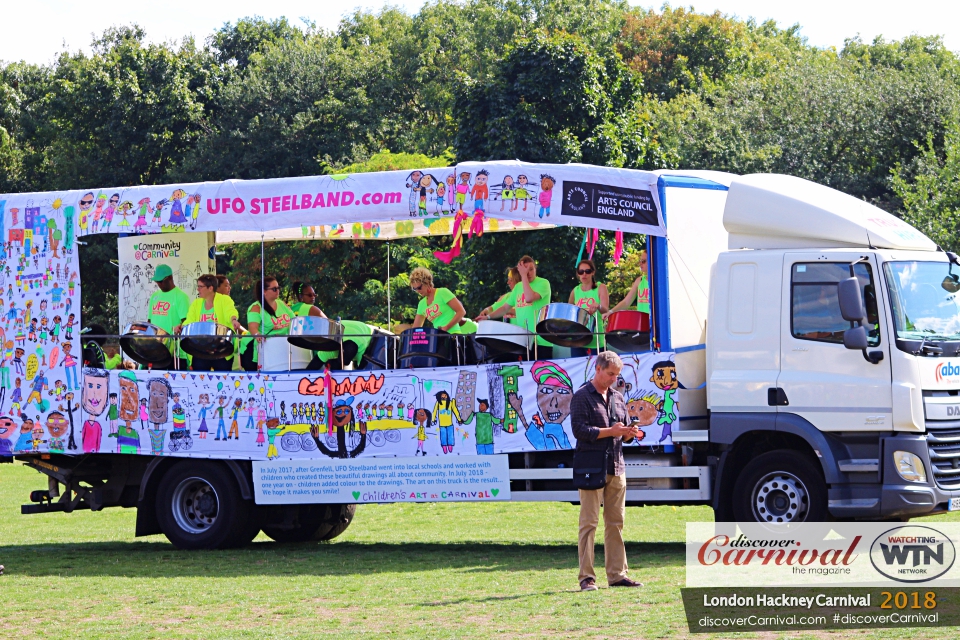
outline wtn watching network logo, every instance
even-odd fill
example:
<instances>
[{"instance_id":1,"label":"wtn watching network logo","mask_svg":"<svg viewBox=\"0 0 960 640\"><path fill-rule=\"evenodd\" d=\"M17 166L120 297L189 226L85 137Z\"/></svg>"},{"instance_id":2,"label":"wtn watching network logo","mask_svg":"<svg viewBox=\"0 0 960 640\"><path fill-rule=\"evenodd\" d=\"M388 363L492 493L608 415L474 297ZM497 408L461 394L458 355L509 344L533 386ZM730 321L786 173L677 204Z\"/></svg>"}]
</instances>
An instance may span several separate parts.
<instances>
[{"instance_id":1,"label":"wtn watching network logo","mask_svg":"<svg viewBox=\"0 0 960 640\"><path fill-rule=\"evenodd\" d=\"M956 558L956 550L950 538L929 527L909 525L895 528L883 533L871 544L870 555L871 561L876 570L886 577L899 582L917 583L931 581L945 574L952 566Z\"/></svg>"}]
</instances>

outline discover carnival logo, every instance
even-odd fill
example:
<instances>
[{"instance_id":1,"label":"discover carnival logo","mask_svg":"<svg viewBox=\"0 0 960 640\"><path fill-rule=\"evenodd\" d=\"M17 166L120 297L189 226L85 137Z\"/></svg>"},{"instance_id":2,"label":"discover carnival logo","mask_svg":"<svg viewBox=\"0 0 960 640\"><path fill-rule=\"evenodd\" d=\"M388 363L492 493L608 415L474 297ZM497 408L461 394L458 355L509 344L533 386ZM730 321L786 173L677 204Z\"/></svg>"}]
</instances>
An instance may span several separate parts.
<instances>
[{"instance_id":1,"label":"discover carnival logo","mask_svg":"<svg viewBox=\"0 0 960 640\"><path fill-rule=\"evenodd\" d=\"M935 370L935 378L938 383L942 382L960 384L960 365L955 365L948 361L936 365Z\"/></svg>"},{"instance_id":2,"label":"discover carnival logo","mask_svg":"<svg viewBox=\"0 0 960 640\"><path fill-rule=\"evenodd\" d=\"M948 572L953 565L956 558L956 550L950 538L935 529L924 526L908 525L895 528L885 532L875 539L870 549L870 560L877 571L886 577L899 582L916 583L934 580Z\"/></svg>"}]
</instances>

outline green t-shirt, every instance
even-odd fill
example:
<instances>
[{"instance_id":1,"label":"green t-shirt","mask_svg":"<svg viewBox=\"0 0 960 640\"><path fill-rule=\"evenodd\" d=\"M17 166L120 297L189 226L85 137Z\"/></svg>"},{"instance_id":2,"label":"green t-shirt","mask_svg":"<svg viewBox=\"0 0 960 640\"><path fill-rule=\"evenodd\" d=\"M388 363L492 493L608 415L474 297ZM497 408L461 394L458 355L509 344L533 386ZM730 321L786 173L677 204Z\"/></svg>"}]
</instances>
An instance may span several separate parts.
<instances>
[{"instance_id":1,"label":"green t-shirt","mask_svg":"<svg viewBox=\"0 0 960 640\"><path fill-rule=\"evenodd\" d=\"M373 333L373 328L369 325L360 321L350 320L341 320L340 323L343 327L344 341L353 341L357 346L357 353L353 362L360 363L363 355L368 347ZM326 362L339 357L339 350L333 350L329 351L319 351L315 352L318 358L322 362Z\"/></svg>"},{"instance_id":2,"label":"green t-shirt","mask_svg":"<svg viewBox=\"0 0 960 640\"><path fill-rule=\"evenodd\" d=\"M255 322L260 325L258 332L263 335L288 335L291 323L296 315L292 309L281 300L276 299L276 315L272 316L268 313L262 313L260 309L260 302L254 302L247 308L247 324ZM243 338L241 342L241 353L245 350L250 341L254 338ZM256 345L254 355L254 362L259 362L259 345Z\"/></svg>"},{"instance_id":3,"label":"green t-shirt","mask_svg":"<svg viewBox=\"0 0 960 640\"><path fill-rule=\"evenodd\" d=\"M472 320L468 318L464 318L461 322L459 329L461 334L476 334L478 329L477 323Z\"/></svg>"},{"instance_id":4,"label":"green t-shirt","mask_svg":"<svg viewBox=\"0 0 960 640\"><path fill-rule=\"evenodd\" d=\"M535 332L540 309L548 305L551 300L551 284L545 279L537 276L530 284L531 289L540 295L540 299L533 302L525 302L524 295L523 282L516 284L506 302L516 310L516 324L525 328L531 332ZM542 346L553 346L550 342L538 336L537 343Z\"/></svg>"},{"instance_id":5,"label":"green t-shirt","mask_svg":"<svg viewBox=\"0 0 960 640\"><path fill-rule=\"evenodd\" d=\"M148 322L157 326L172 334L175 327L184 323L190 307L190 298L180 289L175 287L166 293L158 290L151 295L149 302ZM167 348L172 352L174 348L174 341L170 340ZM181 350L180 356L186 358L186 353Z\"/></svg>"},{"instance_id":6,"label":"green t-shirt","mask_svg":"<svg viewBox=\"0 0 960 640\"><path fill-rule=\"evenodd\" d=\"M581 308L587 309L588 305L588 301L593 300L598 307L600 304L599 289L599 285L588 291L583 291L579 284L574 290L574 296L575 304ZM598 312L594 314L594 318L596 325L595 332L601 334L599 344L604 345L603 339L604 325L601 314ZM585 348L598 349L598 336L595 335L592 341Z\"/></svg>"},{"instance_id":7,"label":"green t-shirt","mask_svg":"<svg viewBox=\"0 0 960 640\"><path fill-rule=\"evenodd\" d=\"M476 411L474 415L476 419L475 440L477 445L493 444L493 424L497 424L501 423L488 412L482 412Z\"/></svg>"},{"instance_id":8,"label":"green t-shirt","mask_svg":"<svg viewBox=\"0 0 960 640\"><path fill-rule=\"evenodd\" d=\"M297 317L305 317L309 316L312 305L302 302L296 302L290 305L290 307L293 311Z\"/></svg>"},{"instance_id":9,"label":"green t-shirt","mask_svg":"<svg viewBox=\"0 0 960 640\"><path fill-rule=\"evenodd\" d=\"M425 316L432 324L435 328L442 329L453 320L456 314L453 308L449 304L451 300L455 299L455 295L448 288L437 288L434 293L433 303L428 306L426 297L421 298L417 310L417 315ZM455 325L449 329L449 333L454 334L461 333L459 325Z\"/></svg>"},{"instance_id":10,"label":"green t-shirt","mask_svg":"<svg viewBox=\"0 0 960 640\"><path fill-rule=\"evenodd\" d=\"M643 274L641 278L638 288L636 308L639 311L649 314L650 312L650 297L648 281L646 274Z\"/></svg>"}]
</instances>

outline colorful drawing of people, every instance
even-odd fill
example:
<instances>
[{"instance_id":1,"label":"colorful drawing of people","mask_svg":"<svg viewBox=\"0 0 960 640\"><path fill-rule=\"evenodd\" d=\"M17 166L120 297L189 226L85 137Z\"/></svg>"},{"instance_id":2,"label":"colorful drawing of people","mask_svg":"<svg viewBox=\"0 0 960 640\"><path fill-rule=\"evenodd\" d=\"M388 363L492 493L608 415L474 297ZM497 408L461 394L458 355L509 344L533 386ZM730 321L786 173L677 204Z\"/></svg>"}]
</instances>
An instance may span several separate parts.
<instances>
[{"instance_id":1,"label":"colorful drawing of people","mask_svg":"<svg viewBox=\"0 0 960 640\"><path fill-rule=\"evenodd\" d=\"M474 212L481 212L485 211L484 205L484 201L489 198L489 194L488 181L489 173L486 169L482 169L477 172L475 179L474 185L470 192L474 202Z\"/></svg>"},{"instance_id":2,"label":"colorful drawing of people","mask_svg":"<svg viewBox=\"0 0 960 640\"><path fill-rule=\"evenodd\" d=\"M238 417L242 407L242 400L238 398L234 401L234 405L231 411L231 424L229 434L227 438L229 440L230 438L239 439Z\"/></svg>"},{"instance_id":3,"label":"colorful drawing of people","mask_svg":"<svg viewBox=\"0 0 960 640\"><path fill-rule=\"evenodd\" d=\"M475 442L478 455L492 455L494 452L494 425L501 425L502 421L494 417L489 411L489 401L485 399L478 399L478 411L474 412L473 417L475 424Z\"/></svg>"},{"instance_id":4,"label":"colorful drawing of people","mask_svg":"<svg viewBox=\"0 0 960 640\"><path fill-rule=\"evenodd\" d=\"M464 213L464 206L467 195L471 190L469 181L472 175L468 172L460 172L459 177L460 181L457 186L456 192L457 213Z\"/></svg>"},{"instance_id":5,"label":"colorful drawing of people","mask_svg":"<svg viewBox=\"0 0 960 640\"><path fill-rule=\"evenodd\" d=\"M109 434L108 437L112 437L117 438L117 453L124 454L140 454L140 437L135 428L124 425L120 425L116 433Z\"/></svg>"},{"instance_id":6,"label":"colorful drawing of people","mask_svg":"<svg viewBox=\"0 0 960 640\"><path fill-rule=\"evenodd\" d=\"M660 361L653 365L651 380L658 388L664 391L664 398L659 407L659 416L657 420L657 425L662 425L663 429L659 442L663 442L672 436L672 424L677 421L677 402L674 397L679 387L679 383L677 378L675 364L669 361Z\"/></svg>"},{"instance_id":7,"label":"colorful drawing of people","mask_svg":"<svg viewBox=\"0 0 960 640\"><path fill-rule=\"evenodd\" d=\"M66 450L65 439L69 426L69 423L65 416L59 411L51 411L47 416L46 423L47 431L50 437L48 441L48 451L52 453L62 453Z\"/></svg>"},{"instance_id":8,"label":"colorful drawing of people","mask_svg":"<svg viewBox=\"0 0 960 640\"><path fill-rule=\"evenodd\" d=\"M148 409L149 421L153 427L148 430L151 442L151 448L154 455L162 455L165 436L164 424L169 421L168 410L168 405L172 392L171 384L164 378L157 377L149 379L148 386Z\"/></svg>"},{"instance_id":9,"label":"colorful drawing of people","mask_svg":"<svg viewBox=\"0 0 960 640\"><path fill-rule=\"evenodd\" d=\"M419 216L427 216L427 195L434 193L435 189L433 188L436 183L436 179L430 174L423 173L419 181L419 189L418 208Z\"/></svg>"},{"instance_id":10,"label":"colorful drawing of people","mask_svg":"<svg viewBox=\"0 0 960 640\"><path fill-rule=\"evenodd\" d=\"M146 218L150 210L150 198L143 198L138 203L137 219L133 225L135 232L143 232L147 225Z\"/></svg>"},{"instance_id":11,"label":"colorful drawing of people","mask_svg":"<svg viewBox=\"0 0 960 640\"><path fill-rule=\"evenodd\" d=\"M89 368L84 370L84 383L81 398L81 405L88 416L82 427L81 437L83 452L88 453L98 452L101 446L102 428L96 418L104 413L108 405L109 377L107 370ZM110 407L116 407L116 394L109 394L113 401Z\"/></svg>"},{"instance_id":12,"label":"colorful drawing of people","mask_svg":"<svg viewBox=\"0 0 960 640\"><path fill-rule=\"evenodd\" d=\"M514 212L517 208L519 201L523 200L523 211L527 211L527 205L529 197L528 184L528 180L527 176L523 174L519 174L517 178L517 186L514 192L515 197L514 206Z\"/></svg>"},{"instance_id":13,"label":"colorful drawing of people","mask_svg":"<svg viewBox=\"0 0 960 640\"><path fill-rule=\"evenodd\" d=\"M253 429L255 425L254 417L256 412L256 406L254 398L249 398L248 400L246 409L248 416L247 422L245 426L246 429Z\"/></svg>"},{"instance_id":14,"label":"colorful drawing of people","mask_svg":"<svg viewBox=\"0 0 960 640\"><path fill-rule=\"evenodd\" d=\"M532 426L527 420L523 412L522 404L523 398L510 391L508 401L520 418L525 430L528 441L538 450L572 449L562 425L569 415L573 392L572 380L564 369L550 361L536 361L531 368L531 375L538 386L537 393L538 414L534 416Z\"/></svg>"},{"instance_id":15,"label":"colorful drawing of people","mask_svg":"<svg viewBox=\"0 0 960 640\"><path fill-rule=\"evenodd\" d=\"M128 430L132 428L132 426L139 418L139 390L136 375L131 371L126 370L117 375L120 388L120 399L118 413L119 419L124 422ZM114 409L111 406L111 414Z\"/></svg>"},{"instance_id":16,"label":"colorful drawing of people","mask_svg":"<svg viewBox=\"0 0 960 640\"><path fill-rule=\"evenodd\" d=\"M108 417L111 434L116 433L118 418L118 413L117 394L112 392L109 396L109 402Z\"/></svg>"},{"instance_id":17,"label":"colorful drawing of people","mask_svg":"<svg viewBox=\"0 0 960 640\"><path fill-rule=\"evenodd\" d=\"M210 403L209 394L199 394L198 404L200 408L197 417L200 422L198 430L199 439L206 439L208 431L208 427L206 423L206 418Z\"/></svg>"},{"instance_id":18,"label":"colorful drawing of people","mask_svg":"<svg viewBox=\"0 0 960 640\"><path fill-rule=\"evenodd\" d=\"M266 422L266 411L259 408L257 416L257 427L258 431L256 441L258 447L263 447L265 440L264 433L264 429Z\"/></svg>"},{"instance_id":19,"label":"colorful drawing of people","mask_svg":"<svg viewBox=\"0 0 960 640\"><path fill-rule=\"evenodd\" d=\"M11 397L11 406L10 415L15 416L19 416L21 412L22 397L21 380L19 377L15 379L15 385Z\"/></svg>"},{"instance_id":20,"label":"colorful drawing of people","mask_svg":"<svg viewBox=\"0 0 960 640\"><path fill-rule=\"evenodd\" d=\"M453 422L455 417L458 423L462 423L460 412L455 399L451 399L449 395L446 391L441 391L436 394L436 402L432 413L434 424L439 426L441 445L443 452L447 454L452 453L455 443L455 426Z\"/></svg>"},{"instance_id":21,"label":"colorful drawing of people","mask_svg":"<svg viewBox=\"0 0 960 640\"><path fill-rule=\"evenodd\" d=\"M20 430L20 434L17 441L14 446L14 452L27 452L32 450L33 446L32 447L34 425L33 420L25 416L21 416L23 421Z\"/></svg>"},{"instance_id":22,"label":"colorful drawing of people","mask_svg":"<svg viewBox=\"0 0 960 640\"><path fill-rule=\"evenodd\" d=\"M426 456L426 452L424 448L427 437L427 430L432 420L430 411L424 408L419 408L414 411L413 421L417 429L416 437L417 441L417 447L415 455L419 454Z\"/></svg>"},{"instance_id":23,"label":"colorful drawing of people","mask_svg":"<svg viewBox=\"0 0 960 640\"><path fill-rule=\"evenodd\" d=\"M108 232L115 213L116 213L120 197L119 193L115 193L110 196L107 208L104 210L102 232ZM68 229L70 228L68 224Z\"/></svg>"},{"instance_id":24,"label":"colorful drawing of people","mask_svg":"<svg viewBox=\"0 0 960 640\"><path fill-rule=\"evenodd\" d=\"M77 360L72 354L72 342L63 342L62 346L63 356L62 364L66 373L66 383L69 390L80 390L79 380L77 374Z\"/></svg>"},{"instance_id":25,"label":"colorful drawing of people","mask_svg":"<svg viewBox=\"0 0 960 640\"><path fill-rule=\"evenodd\" d=\"M282 427L278 418L270 418L267 422L267 438L268 442L267 455L267 459L275 459L279 456L275 444L275 437L282 431Z\"/></svg>"},{"instance_id":26,"label":"colorful drawing of people","mask_svg":"<svg viewBox=\"0 0 960 640\"><path fill-rule=\"evenodd\" d=\"M32 402L36 404L37 409L42 412L46 410L49 404L47 401L43 400L42 396L43 392L49 388L48 381L43 370L38 370L32 384L32 388L26 402L28 406Z\"/></svg>"},{"instance_id":27,"label":"colorful drawing of people","mask_svg":"<svg viewBox=\"0 0 960 640\"><path fill-rule=\"evenodd\" d=\"M141 397L139 408L139 417L141 424L141 429L146 429L146 425L149 419L149 415L147 407L147 399Z\"/></svg>"},{"instance_id":28,"label":"colorful drawing of people","mask_svg":"<svg viewBox=\"0 0 960 640\"><path fill-rule=\"evenodd\" d=\"M218 396L218 405L214 410L218 418L218 424L217 433L215 439L216 441L227 440L227 431L225 428L225 420L224 415L226 408L226 396Z\"/></svg>"},{"instance_id":29,"label":"colorful drawing of people","mask_svg":"<svg viewBox=\"0 0 960 640\"><path fill-rule=\"evenodd\" d=\"M89 217L94 201L95 196L93 192L88 192L81 197L79 201L80 214L79 221L79 226L81 231L81 235L85 235L89 225Z\"/></svg>"},{"instance_id":30,"label":"colorful drawing of people","mask_svg":"<svg viewBox=\"0 0 960 640\"><path fill-rule=\"evenodd\" d=\"M417 215L419 194L419 184L423 174L421 171L415 170L408 175L406 181L406 187L410 189L409 202L409 214L412 218Z\"/></svg>"},{"instance_id":31,"label":"colorful drawing of people","mask_svg":"<svg viewBox=\"0 0 960 640\"><path fill-rule=\"evenodd\" d=\"M92 233L97 233L98 231L99 222L103 214L104 207L108 197L102 193L97 196L95 208L93 213L91 229Z\"/></svg>"},{"instance_id":32,"label":"colorful drawing of people","mask_svg":"<svg viewBox=\"0 0 960 640\"><path fill-rule=\"evenodd\" d=\"M180 188L173 191L171 198L171 205L169 221L170 225L183 225L187 222L187 218L184 215L182 201L186 196L186 192Z\"/></svg>"},{"instance_id":33,"label":"colorful drawing of people","mask_svg":"<svg viewBox=\"0 0 960 640\"><path fill-rule=\"evenodd\" d=\"M195 230L200 210L201 195L199 193L191 195L187 198L186 209L186 215L190 223L190 228ZM197 276L202 275L198 261L197 266Z\"/></svg>"},{"instance_id":34,"label":"colorful drawing of people","mask_svg":"<svg viewBox=\"0 0 960 640\"><path fill-rule=\"evenodd\" d=\"M501 207L500 212L504 211L505 204L509 201L511 204L509 211L515 211L517 208L517 197L513 177L509 175L505 175L501 184L500 199L501 197Z\"/></svg>"},{"instance_id":35,"label":"colorful drawing of people","mask_svg":"<svg viewBox=\"0 0 960 640\"><path fill-rule=\"evenodd\" d=\"M13 444L10 440L16 428L14 421L8 417L4 416L0 418L0 457L9 457L13 452Z\"/></svg>"},{"instance_id":36,"label":"colorful drawing of people","mask_svg":"<svg viewBox=\"0 0 960 640\"><path fill-rule=\"evenodd\" d=\"M552 191L557 181L552 176L542 173L539 197L540 210L539 211L539 218L543 218L545 214L549 218L551 206Z\"/></svg>"}]
</instances>

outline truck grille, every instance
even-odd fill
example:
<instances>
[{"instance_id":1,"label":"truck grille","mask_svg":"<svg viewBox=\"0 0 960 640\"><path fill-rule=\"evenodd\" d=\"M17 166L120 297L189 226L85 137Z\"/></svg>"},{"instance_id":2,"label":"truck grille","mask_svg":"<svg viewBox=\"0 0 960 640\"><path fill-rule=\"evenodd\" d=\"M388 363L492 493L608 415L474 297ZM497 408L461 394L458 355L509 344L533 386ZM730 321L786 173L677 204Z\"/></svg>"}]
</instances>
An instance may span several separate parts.
<instances>
[{"instance_id":1,"label":"truck grille","mask_svg":"<svg viewBox=\"0 0 960 640\"><path fill-rule=\"evenodd\" d=\"M927 420L926 424L929 455L932 467L932 472L938 486L944 489L951 490L960 489L960 420L942 421Z\"/></svg>"}]
</instances>

